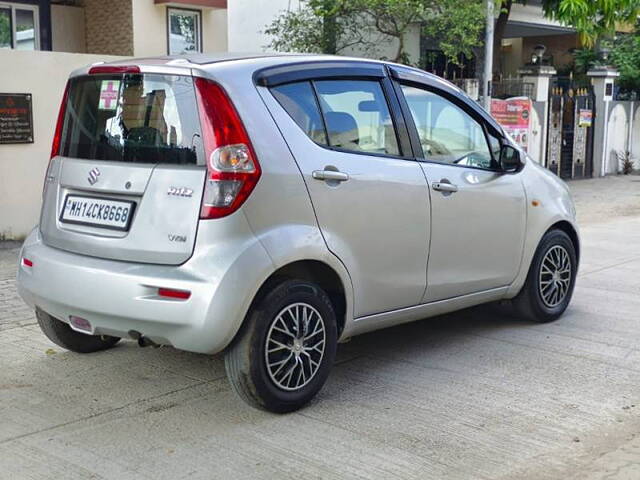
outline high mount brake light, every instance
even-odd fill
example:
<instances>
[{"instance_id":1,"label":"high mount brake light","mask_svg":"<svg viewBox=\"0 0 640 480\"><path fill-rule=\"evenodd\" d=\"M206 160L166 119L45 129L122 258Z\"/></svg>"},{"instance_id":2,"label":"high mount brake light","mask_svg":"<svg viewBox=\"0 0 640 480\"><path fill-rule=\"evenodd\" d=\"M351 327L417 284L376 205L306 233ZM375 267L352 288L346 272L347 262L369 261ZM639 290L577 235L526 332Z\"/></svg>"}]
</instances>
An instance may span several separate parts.
<instances>
[{"instance_id":1,"label":"high mount brake light","mask_svg":"<svg viewBox=\"0 0 640 480\"><path fill-rule=\"evenodd\" d=\"M137 66L127 66L101 65L90 67L88 74L123 74L130 73L134 74L136 73L140 73L140 68Z\"/></svg>"},{"instance_id":2,"label":"high mount brake light","mask_svg":"<svg viewBox=\"0 0 640 480\"><path fill-rule=\"evenodd\" d=\"M220 218L232 214L246 201L260 178L261 172L260 166L246 131L238 114L228 96L221 86L211 81L198 77L195 81L206 159L207 172L201 210L200 219Z\"/></svg>"}]
</instances>

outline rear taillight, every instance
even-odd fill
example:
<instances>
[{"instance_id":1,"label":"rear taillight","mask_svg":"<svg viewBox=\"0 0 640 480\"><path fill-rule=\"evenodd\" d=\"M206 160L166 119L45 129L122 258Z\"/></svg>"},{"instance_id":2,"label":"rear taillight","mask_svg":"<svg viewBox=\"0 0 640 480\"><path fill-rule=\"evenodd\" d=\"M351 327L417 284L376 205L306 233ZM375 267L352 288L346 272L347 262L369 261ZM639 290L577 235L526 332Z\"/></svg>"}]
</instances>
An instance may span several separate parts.
<instances>
[{"instance_id":1,"label":"rear taillight","mask_svg":"<svg viewBox=\"0 0 640 480\"><path fill-rule=\"evenodd\" d=\"M61 141L63 126L69 90L69 82L67 82L58 114L57 121L52 143L51 155L50 158L57 156L60 152Z\"/></svg>"},{"instance_id":2,"label":"rear taillight","mask_svg":"<svg viewBox=\"0 0 640 480\"><path fill-rule=\"evenodd\" d=\"M55 129L52 144L50 158L45 174L45 178L43 184L42 196L44 197L46 185L49 180L49 173L51 166L51 160L60 153L64 120L69 91L69 82L67 82L59 110Z\"/></svg>"},{"instance_id":3,"label":"rear taillight","mask_svg":"<svg viewBox=\"0 0 640 480\"><path fill-rule=\"evenodd\" d=\"M196 78L195 82L206 158L207 173L202 202L200 218L205 219L221 218L235 212L246 200L256 185L261 174L260 166L246 131L238 114L226 93L218 84L203 78Z\"/></svg>"}]
</instances>

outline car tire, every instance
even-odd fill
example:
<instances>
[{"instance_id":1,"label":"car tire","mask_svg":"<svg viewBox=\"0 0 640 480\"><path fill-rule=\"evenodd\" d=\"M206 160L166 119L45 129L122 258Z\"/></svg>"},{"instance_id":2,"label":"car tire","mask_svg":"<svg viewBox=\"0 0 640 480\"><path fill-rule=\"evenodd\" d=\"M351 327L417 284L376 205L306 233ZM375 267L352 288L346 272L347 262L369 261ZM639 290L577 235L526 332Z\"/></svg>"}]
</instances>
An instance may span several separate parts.
<instances>
[{"instance_id":1,"label":"car tire","mask_svg":"<svg viewBox=\"0 0 640 480\"><path fill-rule=\"evenodd\" d=\"M114 346L120 339L119 337L100 335L90 335L75 331L68 324L57 319L37 308L36 313L37 321L41 329L48 339L57 345L65 349L78 353L91 353L108 349Z\"/></svg>"},{"instance_id":2,"label":"car tire","mask_svg":"<svg viewBox=\"0 0 640 480\"><path fill-rule=\"evenodd\" d=\"M277 413L286 413L299 409L308 403L319 391L327 379L335 358L337 343L337 324L333 306L327 294L317 285L309 281L295 280L286 280L272 286L263 297L255 301L235 339L225 353L225 368L231 385L240 398L253 407Z\"/></svg>"},{"instance_id":3,"label":"car tire","mask_svg":"<svg viewBox=\"0 0 640 480\"><path fill-rule=\"evenodd\" d=\"M563 314L570 302L573 292L577 274L578 264L575 246L570 238L564 231L555 229L547 232L541 240L531 263L525 283L522 289L513 301L517 313L522 317L537 322L544 323L556 320Z\"/></svg>"}]
</instances>

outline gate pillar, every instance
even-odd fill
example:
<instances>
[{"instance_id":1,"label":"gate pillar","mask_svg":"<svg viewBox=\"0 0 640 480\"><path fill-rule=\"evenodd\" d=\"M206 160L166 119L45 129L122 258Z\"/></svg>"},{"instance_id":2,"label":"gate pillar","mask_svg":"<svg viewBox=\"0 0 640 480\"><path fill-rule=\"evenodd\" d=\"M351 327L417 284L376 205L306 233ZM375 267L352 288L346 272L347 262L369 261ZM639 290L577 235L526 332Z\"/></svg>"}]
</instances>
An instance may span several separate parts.
<instances>
[{"instance_id":1,"label":"gate pillar","mask_svg":"<svg viewBox=\"0 0 640 480\"><path fill-rule=\"evenodd\" d=\"M542 131L538 137L540 143L538 150L540 153L540 158L534 159L546 167L547 149L547 140L549 109L549 98L550 80L557 72L554 67L547 65L536 65L527 65L517 71L524 82L533 83L534 87L532 95L533 107L541 120L540 122Z\"/></svg>"},{"instance_id":2,"label":"gate pillar","mask_svg":"<svg viewBox=\"0 0 640 480\"><path fill-rule=\"evenodd\" d=\"M590 70L587 74L591 79L595 97L595 108L596 114L593 119L594 123L593 156L593 168L594 176L605 176L608 169L609 156L608 153L609 148L607 144L608 143L610 103L613 101L615 79L620 75L618 71L611 67L600 67Z\"/></svg>"}]
</instances>

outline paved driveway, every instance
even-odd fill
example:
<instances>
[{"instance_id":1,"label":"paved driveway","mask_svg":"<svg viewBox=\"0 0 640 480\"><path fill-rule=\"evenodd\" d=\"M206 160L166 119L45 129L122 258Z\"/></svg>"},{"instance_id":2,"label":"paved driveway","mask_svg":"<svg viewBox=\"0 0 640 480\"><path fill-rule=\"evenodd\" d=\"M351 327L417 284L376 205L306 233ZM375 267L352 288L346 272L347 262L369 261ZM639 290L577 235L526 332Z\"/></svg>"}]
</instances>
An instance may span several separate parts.
<instances>
[{"instance_id":1,"label":"paved driveway","mask_svg":"<svg viewBox=\"0 0 640 480\"><path fill-rule=\"evenodd\" d=\"M17 249L0 249L0 478L59 478L72 479L284 478L547 479L640 478L640 333L640 184L628 179L606 179L573 183L583 228L583 259L573 303L561 321L547 325L530 324L482 307L357 337L339 348L338 360L326 387L309 407L297 413L281 416L251 410L233 395L224 375L222 357L191 354L170 349L140 349L129 341L110 351L84 356L62 351L39 332L33 316L16 297L13 280Z\"/></svg>"}]
</instances>

